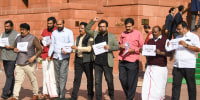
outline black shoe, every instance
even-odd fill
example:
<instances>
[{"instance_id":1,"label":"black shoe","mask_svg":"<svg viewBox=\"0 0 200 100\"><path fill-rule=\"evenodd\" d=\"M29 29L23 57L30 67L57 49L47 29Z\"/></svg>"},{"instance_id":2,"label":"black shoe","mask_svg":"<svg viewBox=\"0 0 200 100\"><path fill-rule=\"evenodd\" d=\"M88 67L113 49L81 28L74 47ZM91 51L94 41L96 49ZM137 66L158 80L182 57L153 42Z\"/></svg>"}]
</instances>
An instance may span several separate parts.
<instances>
[{"instance_id":1,"label":"black shoe","mask_svg":"<svg viewBox=\"0 0 200 100\"><path fill-rule=\"evenodd\" d=\"M93 96L88 96L88 100L93 100Z\"/></svg>"},{"instance_id":2,"label":"black shoe","mask_svg":"<svg viewBox=\"0 0 200 100\"><path fill-rule=\"evenodd\" d=\"M8 95L3 95L2 93L1 98L6 99L10 98L9 97Z\"/></svg>"},{"instance_id":3,"label":"black shoe","mask_svg":"<svg viewBox=\"0 0 200 100\"><path fill-rule=\"evenodd\" d=\"M53 100L61 100L59 99L61 98L57 97Z\"/></svg>"},{"instance_id":4,"label":"black shoe","mask_svg":"<svg viewBox=\"0 0 200 100\"><path fill-rule=\"evenodd\" d=\"M78 99L70 98L66 98L66 100L76 100Z\"/></svg>"},{"instance_id":5,"label":"black shoe","mask_svg":"<svg viewBox=\"0 0 200 100\"><path fill-rule=\"evenodd\" d=\"M12 97L13 95L13 93L9 93L8 96L8 97Z\"/></svg>"},{"instance_id":6,"label":"black shoe","mask_svg":"<svg viewBox=\"0 0 200 100\"><path fill-rule=\"evenodd\" d=\"M110 96L110 98L111 100L115 100L114 96Z\"/></svg>"}]
</instances>

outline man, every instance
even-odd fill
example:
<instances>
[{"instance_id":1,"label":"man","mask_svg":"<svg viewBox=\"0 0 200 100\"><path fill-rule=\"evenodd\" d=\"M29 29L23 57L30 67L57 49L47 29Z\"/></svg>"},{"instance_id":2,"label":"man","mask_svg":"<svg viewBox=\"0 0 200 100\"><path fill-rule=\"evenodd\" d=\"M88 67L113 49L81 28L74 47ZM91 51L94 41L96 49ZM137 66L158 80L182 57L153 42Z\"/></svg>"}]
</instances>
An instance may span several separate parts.
<instances>
[{"instance_id":1,"label":"man","mask_svg":"<svg viewBox=\"0 0 200 100\"><path fill-rule=\"evenodd\" d=\"M57 93L53 90L56 89L56 83L53 82L55 82L54 71L54 67L52 64L50 68L48 68L48 64L46 60L47 56L48 58L49 45L51 44L45 44L41 43L43 47L43 49L42 53L40 57L42 58L42 62L43 74L43 97L42 95L41 99L44 98L46 99L48 94L49 95L51 96L49 97L57 97ZM44 29L42 33L40 39L42 43L44 37L51 37L53 31L57 29L55 26L56 22L56 21L55 17L49 17L47 20L47 29ZM49 81L49 77L50 79L52 81ZM50 72L50 74L47 73ZM52 56L51 59L53 58Z\"/></svg>"},{"instance_id":2,"label":"man","mask_svg":"<svg viewBox=\"0 0 200 100\"><path fill-rule=\"evenodd\" d=\"M176 30L176 29L178 25L178 23L182 22L183 21L182 14L184 10L184 6L182 5L181 4L178 8L179 12L175 15L173 23L173 27L172 32L174 38L177 38L175 37L179 35L177 31Z\"/></svg>"},{"instance_id":3,"label":"man","mask_svg":"<svg viewBox=\"0 0 200 100\"><path fill-rule=\"evenodd\" d=\"M191 31L195 31L196 15L197 16L198 14L199 18L197 25L200 25L200 1L198 0L191 0L191 6L190 10L192 14L191 28Z\"/></svg>"},{"instance_id":4,"label":"man","mask_svg":"<svg viewBox=\"0 0 200 100\"><path fill-rule=\"evenodd\" d=\"M113 70L114 62L113 57L114 59L113 51L117 51L119 48L118 42L115 35L111 33L108 32L108 22L104 20L100 20L100 22L98 24L99 31L92 31L91 28L95 23L95 22L99 21L99 19L100 18L96 17L94 19L90 21L88 25L87 25L85 29L86 33L90 35L94 39L94 43L96 44L104 42L106 42L106 44L104 47L105 50L108 50L108 52L105 52L101 54L97 55L96 56L94 61L95 77L95 84L96 100L102 100L102 74L104 73L105 78L107 82L109 95L111 100L114 100L114 91L113 74Z\"/></svg>"},{"instance_id":5,"label":"man","mask_svg":"<svg viewBox=\"0 0 200 100\"><path fill-rule=\"evenodd\" d=\"M144 27L143 27L145 32L147 35L146 39L145 40L144 44L147 44L148 41L153 38L152 32L151 31L151 27L148 25L144 25Z\"/></svg>"},{"instance_id":6,"label":"man","mask_svg":"<svg viewBox=\"0 0 200 100\"><path fill-rule=\"evenodd\" d=\"M57 88L58 98L64 100L65 98L65 88L67 80L68 72L69 62L71 50L70 51L71 47L74 44L73 33L72 31L64 27L64 20L58 20L57 23L57 30L53 31L51 38L51 43L50 48L48 52L48 61L50 61L50 57L51 57L53 53L53 59L55 72ZM66 46L68 47L66 51ZM70 46L70 49L69 48Z\"/></svg>"},{"instance_id":7,"label":"man","mask_svg":"<svg viewBox=\"0 0 200 100\"><path fill-rule=\"evenodd\" d=\"M14 52L14 43L17 37L18 35L19 37L19 33L13 29L13 22L11 20L5 21L4 25L5 29L5 30L6 31L1 34L1 38L8 38L9 45L5 45L4 47L1 47L1 58L3 61L3 65L5 72L6 78L6 82L4 86L3 91L1 96L3 99L7 99L8 98L12 95L14 86L14 73L15 65L16 61L17 53Z\"/></svg>"},{"instance_id":8,"label":"man","mask_svg":"<svg viewBox=\"0 0 200 100\"><path fill-rule=\"evenodd\" d=\"M167 38L171 40L172 36L172 27L174 19L174 15L176 11L174 7L172 7L171 9L170 7L169 14L170 15L166 16L165 25L165 34L167 34Z\"/></svg>"},{"instance_id":9,"label":"man","mask_svg":"<svg viewBox=\"0 0 200 100\"><path fill-rule=\"evenodd\" d=\"M20 25L20 29L21 35L17 37L14 48L14 52L18 53L16 61L15 76L15 82L13 94L13 98L10 100L17 100L19 96L20 89L25 77L25 74L27 74L32 85L33 89L33 96L32 100L37 100L38 98L38 87L37 80L35 74L36 62L36 58L39 57L42 51L42 49L40 45L39 40L34 36L30 34L30 26L26 23L24 23ZM27 48L27 50L22 51L23 46L25 48ZM24 44L21 46L19 45ZM36 49L36 53L35 51ZM26 44L28 45L25 45Z\"/></svg>"},{"instance_id":10,"label":"man","mask_svg":"<svg viewBox=\"0 0 200 100\"><path fill-rule=\"evenodd\" d=\"M179 44L180 45L178 49L175 50L175 60L173 66L173 78L172 95L172 100L179 100L182 81L183 77L186 79L188 90L189 100L196 100L196 84L195 77L196 59L196 52L199 52L200 50L200 46L199 37L193 33L192 33L188 30L188 26L185 21L181 22L180 22L177 27L177 31L181 35L177 36L177 39L180 39ZM169 45L170 45L169 41L168 44Z\"/></svg>"},{"instance_id":11,"label":"man","mask_svg":"<svg viewBox=\"0 0 200 100\"><path fill-rule=\"evenodd\" d=\"M75 62L74 60L75 68L75 73L73 88L71 99L72 100L77 100L78 89L79 91L82 75L82 73L85 72L87 79L87 86L88 96L88 100L92 100L94 95L93 88L93 66L91 53L92 49L91 45L93 44L93 39L85 32L85 28L87 25L87 23L83 22L81 22L79 28L80 35L76 38L76 41L74 46L71 48L75 50Z\"/></svg>"},{"instance_id":12,"label":"man","mask_svg":"<svg viewBox=\"0 0 200 100\"><path fill-rule=\"evenodd\" d=\"M118 57L119 61L119 77L121 84L126 96L126 100L133 100L135 93L138 80L139 66L139 53L141 47L142 49L143 43L143 38L142 33L132 27L134 27L134 20L131 18L127 18L125 21L124 26L125 24L126 31L122 32L119 43L120 47L120 52Z\"/></svg>"},{"instance_id":13,"label":"man","mask_svg":"<svg viewBox=\"0 0 200 100\"><path fill-rule=\"evenodd\" d=\"M167 54L165 49L165 45L167 38L163 37L161 34L161 28L158 26L154 26L152 30L153 35L153 39L149 40L147 44L148 45L156 45L156 56L147 56L148 65L147 66L144 76L143 84L142 89L142 100L164 100L165 98L165 90L167 82L168 71L167 66Z\"/></svg>"}]
</instances>

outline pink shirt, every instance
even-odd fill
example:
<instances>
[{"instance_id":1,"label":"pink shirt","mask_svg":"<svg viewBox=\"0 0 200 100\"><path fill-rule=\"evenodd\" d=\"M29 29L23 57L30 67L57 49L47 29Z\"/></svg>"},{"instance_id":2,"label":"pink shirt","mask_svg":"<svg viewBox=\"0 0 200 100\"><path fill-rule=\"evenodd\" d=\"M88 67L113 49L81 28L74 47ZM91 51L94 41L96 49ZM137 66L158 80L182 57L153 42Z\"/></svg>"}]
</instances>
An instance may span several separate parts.
<instances>
[{"instance_id":1,"label":"pink shirt","mask_svg":"<svg viewBox=\"0 0 200 100\"><path fill-rule=\"evenodd\" d=\"M118 58L119 60L123 61L123 60L131 62L136 62L134 61L139 60L139 56L140 52L139 54L139 49L142 48L144 42L143 41L143 37L141 33L142 32L137 31L139 30L134 29L131 33L123 32L122 33L120 37L119 45L121 46L121 44L125 44L127 42L129 43L130 47L129 49L133 49L136 51L133 53L126 53L124 56L124 52L127 50L125 49L120 48L120 52Z\"/></svg>"}]
</instances>

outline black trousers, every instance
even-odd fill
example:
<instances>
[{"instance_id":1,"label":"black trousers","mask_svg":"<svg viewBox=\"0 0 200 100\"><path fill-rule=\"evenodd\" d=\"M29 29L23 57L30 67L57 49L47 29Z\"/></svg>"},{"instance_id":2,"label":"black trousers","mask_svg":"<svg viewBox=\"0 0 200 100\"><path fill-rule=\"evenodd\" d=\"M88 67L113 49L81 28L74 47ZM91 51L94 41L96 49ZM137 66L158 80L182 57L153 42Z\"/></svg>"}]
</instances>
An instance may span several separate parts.
<instances>
[{"instance_id":1,"label":"black trousers","mask_svg":"<svg viewBox=\"0 0 200 100\"><path fill-rule=\"evenodd\" d=\"M3 60L3 64L5 72L6 77L6 81L3 89L3 95L7 95L8 96L10 94L12 94L14 86L15 78L14 80L14 75L15 63L17 62L13 61L7 61Z\"/></svg>"},{"instance_id":2,"label":"black trousers","mask_svg":"<svg viewBox=\"0 0 200 100\"><path fill-rule=\"evenodd\" d=\"M77 95L80 87L82 75L83 72L85 72L87 79L87 84L88 98L92 98L94 96L93 85L93 64L90 62L86 63L75 63L75 70L74 74L75 74L73 85L72 98L73 100L77 100Z\"/></svg>"},{"instance_id":3,"label":"black trousers","mask_svg":"<svg viewBox=\"0 0 200 100\"><path fill-rule=\"evenodd\" d=\"M196 100L196 88L195 73L195 68L175 68L174 66L173 71L173 80L172 95L172 100L179 100L180 98L180 94L182 81L183 77L186 79L188 90L189 100Z\"/></svg>"},{"instance_id":4,"label":"black trousers","mask_svg":"<svg viewBox=\"0 0 200 100\"><path fill-rule=\"evenodd\" d=\"M119 77L121 84L126 96L126 100L133 100L133 98L134 98L137 85L138 80L139 68L139 61L133 62L123 61L119 61Z\"/></svg>"},{"instance_id":5,"label":"black trousers","mask_svg":"<svg viewBox=\"0 0 200 100\"><path fill-rule=\"evenodd\" d=\"M111 100L114 100L114 90L113 75L113 68L108 66L106 66L95 64L95 88L96 96L96 100L102 100L102 78L103 72L107 83L109 96L110 96Z\"/></svg>"}]
</instances>

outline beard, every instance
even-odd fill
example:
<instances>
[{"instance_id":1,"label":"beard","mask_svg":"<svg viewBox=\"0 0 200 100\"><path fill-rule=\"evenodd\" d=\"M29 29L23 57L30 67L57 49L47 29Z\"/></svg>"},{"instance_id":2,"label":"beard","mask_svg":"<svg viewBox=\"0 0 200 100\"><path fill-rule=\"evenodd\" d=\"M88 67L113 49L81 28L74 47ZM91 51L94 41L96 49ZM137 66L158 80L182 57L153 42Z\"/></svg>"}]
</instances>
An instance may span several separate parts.
<instances>
[{"instance_id":1,"label":"beard","mask_svg":"<svg viewBox=\"0 0 200 100\"><path fill-rule=\"evenodd\" d=\"M49 32L53 31L54 27L55 26L50 27L49 25L47 28L48 32Z\"/></svg>"},{"instance_id":2,"label":"beard","mask_svg":"<svg viewBox=\"0 0 200 100\"><path fill-rule=\"evenodd\" d=\"M145 33L150 33L147 31L145 31Z\"/></svg>"},{"instance_id":3,"label":"beard","mask_svg":"<svg viewBox=\"0 0 200 100\"><path fill-rule=\"evenodd\" d=\"M5 28L5 33L9 33L13 30L6 29Z\"/></svg>"},{"instance_id":4,"label":"beard","mask_svg":"<svg viewBox=\"0 0 200 100\"><path fill-rule=\"evenodd\" d=\"M58 27L58 29L57 27L58 31L62 31L64 27Z\"/></svg>"},{"instance_id":5,"label":"beard","mask_svg":"<svg viewBox=\"0 0 200 100\"><path fill-rule=\"evenodd\" d=\"M101 31L100 29L99 33L102 34L106 33L107 31L108 30L104 31Z\"/></svg>"},{"instance_id":6,"label":"beard","mask_svg":"<svg viewBox=\"0 0 200 100\"><path fill-rule=\"evenodd\" d=\"M130 29L126 29L127 32L129 33L131 30Z\"/></svg>"}]
</instances>

